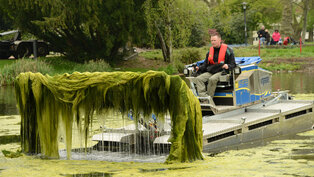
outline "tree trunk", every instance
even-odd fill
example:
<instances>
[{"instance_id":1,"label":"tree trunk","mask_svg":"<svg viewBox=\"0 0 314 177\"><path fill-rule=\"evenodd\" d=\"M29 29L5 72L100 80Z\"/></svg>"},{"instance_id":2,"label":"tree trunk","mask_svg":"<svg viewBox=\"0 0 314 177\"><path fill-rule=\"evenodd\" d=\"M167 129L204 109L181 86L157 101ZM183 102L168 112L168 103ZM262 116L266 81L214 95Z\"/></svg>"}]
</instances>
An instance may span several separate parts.
<instances>
[{"instance_id":1,"label":"tree trunk","mask_svg":"<svg viewBox=\"0 0 314 177\"><path fill-rule=\"evenodd\" d=\"M298 21L296 17L297 16L294 16L293 21L292 27L293 31L293 34L291 36L294 40L299 41L299 40L301 37L302 28L301 25L301 20L299 23Z\"/></svg>"},{"instance_id":2,"label":"tree trunk","mask_svg":"<svg viewBox=\"0 0 314 177\"><path fill-rule=\"evenodd\" d=\"M170 62L172 58L172 39L171 24L170 14L169 9L171 8L168 8L167 19L168 34L168 38L167 42L168 40L167 45L168 43L167 48L168 48L167 52L167 56L168 62Z\"/></svg>"},{"instance_id":3,"label":"tree trunk","mask_svg":"<svg viewBox=\"0 0 314 177\"><path fill-rule=\"evenodd\" d=\"M309 29L309 42L313 42L313 30L314 30L312 25Z\"/></svg>"},{"instance_id":4,"label":"tree trunk","mask_svg":"<svg viewBox=\"0 0 314 177\"><path fill-rule=\"evenodd\" d=\"M292 0L284 0L283 4L284 4L282 19L281 24L281 33L283 38L289 36L291 36L293 33L292 22L293 18L292 11Z\"/></svg>"},{"instance_id":5,"label":"tree trunk","mask_svg":"<svg viewBox=\"0 0 314 177\"><path fill-rule=\"evenodd\" d=\"M157 35L160 42L161 43L161 47L164 60L166 62L168 61L167 56L168 51L166 45L162 34L158 26L156 20L155 22L155 26L157 30Z\"/></svg>"},{"instance_id":6,"label":"tree trunk","mask_svg":"<svg viewBox=\"0 0 314 177\"><path fill-rule=\"evenodd\" d=\"M302 34L302 41L305 42L305 38L307 23L307 17L309 4L309 0L304 0L303 16L304 17L303 21L304 19Z\"/></svg>"}]
</instances>

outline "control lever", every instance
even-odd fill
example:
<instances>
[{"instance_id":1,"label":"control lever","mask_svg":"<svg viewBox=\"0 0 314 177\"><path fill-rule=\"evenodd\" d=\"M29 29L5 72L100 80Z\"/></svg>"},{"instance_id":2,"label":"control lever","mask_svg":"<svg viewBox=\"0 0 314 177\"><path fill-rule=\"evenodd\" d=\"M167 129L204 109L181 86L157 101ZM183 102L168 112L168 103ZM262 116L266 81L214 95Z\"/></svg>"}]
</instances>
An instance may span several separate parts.
<instances>
[{"instance_id":1,"label":"control lever","mask_svg":"<svg viewBox=\"0 0 314 177\"><path fill-rule=\"evenodd\" d=\"M227 75L227 73L226 69L223 68L221 76L222 75Z\"/></svg>"},{"instance_id":2,"label":"control lever","mask_svg":"<svg viewBox=\"0 0 314 177\"><path fill-rule=\"evenodd\" d=\"M220 75L227 75L227 73L226 69L223 68L222 70L222 74ZM224 62L222 61L220 63L222 67L224 64Z\"/></svg>"}]
</instances>

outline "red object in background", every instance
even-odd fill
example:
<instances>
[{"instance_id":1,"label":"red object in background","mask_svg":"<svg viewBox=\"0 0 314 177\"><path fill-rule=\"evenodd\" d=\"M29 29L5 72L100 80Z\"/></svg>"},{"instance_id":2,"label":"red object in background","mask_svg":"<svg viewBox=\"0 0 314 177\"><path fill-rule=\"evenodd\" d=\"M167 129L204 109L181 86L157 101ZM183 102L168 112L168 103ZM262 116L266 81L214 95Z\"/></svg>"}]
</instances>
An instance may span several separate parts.
<instances>
[{"instance_id":1,"label":"red object in background","mask_svg":"<svg viewBox=\"0 0 314 177\"><path fill-rule=\"evenodd\" d=\"M302 51L302 38L300 38L300 55Z\"/></svg>"},{"instance_id":2,"label":"red object in background","mask_svg":"<svg viewBox=\"0 0 314 177\"><path fill-rule=\"evenodd\" d=\"M287 45L289 42L289 37L285 37L284 40L283 45Z\"/></svg>"}]
</instances>

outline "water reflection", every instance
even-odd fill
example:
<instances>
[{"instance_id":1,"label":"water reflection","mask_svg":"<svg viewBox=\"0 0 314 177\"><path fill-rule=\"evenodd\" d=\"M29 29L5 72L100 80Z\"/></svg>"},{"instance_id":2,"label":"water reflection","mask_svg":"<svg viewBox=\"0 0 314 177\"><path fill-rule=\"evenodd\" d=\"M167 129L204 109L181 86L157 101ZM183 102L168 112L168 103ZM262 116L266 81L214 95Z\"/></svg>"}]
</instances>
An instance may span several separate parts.
<instances>
[{"instance_id":1,"label":"water reflection","mask_svg":"<svg viewBox=\"0 0 314 177\"><path fill-rule=\"evenodd\" d=\"M16 115L18 114L18 110L16 106L16 102L15 98L14 87L10 86L6 87L1 87L0 85L0 115Z\"/></svg>"},{"instance_id":2,"label":"water reflection","mask_svg":"<svg viewBox=\"0 0 314 177\"><path fill-rule=\"evenodd\" d=\"M279 89L282 90L290 90L290 93L294 94L299 93L314 93L314 84L313 79L314 81L313 73L290 72L288 73L273 73L272 78L272 83L273 91L275 91Z\"/></svg>"}]
</instances>

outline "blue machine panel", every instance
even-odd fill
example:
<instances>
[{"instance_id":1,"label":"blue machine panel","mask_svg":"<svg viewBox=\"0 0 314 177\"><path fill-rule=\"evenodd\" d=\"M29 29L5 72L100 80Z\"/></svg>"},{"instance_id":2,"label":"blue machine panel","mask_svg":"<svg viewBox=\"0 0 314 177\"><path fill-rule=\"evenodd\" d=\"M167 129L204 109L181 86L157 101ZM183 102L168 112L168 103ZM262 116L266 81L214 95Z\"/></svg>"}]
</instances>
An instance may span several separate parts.
<instances>
[{"instance_id":1,"label":"blue machine panel","mask_svg":"<svg viewBox=\"0 0 314 177\"><path fill-rule=\"evenodd\" d=\"M213 95L216 97L233 97L233 93L231 92L217 92Z\"/></svg>"},{"instance_id":2,"label":"blue machine panel","mask_svg":"<svg viewBox=\"0 0 314 177\"><path fill-rule=\"evenodd\" d=\"M250 94L249 90L245 89L240 89L242 90L237 90L235 94L236 96L236 105L241 105L245 104L250 103Z\"/></svg>"},{"instance_id":3,"label":"blue machine panel","mask_svg":"<svg viewBox=\"0 0 314 177\"><path fill-rule=\"evenodd\" d=\"M242 79L244 80L240 80L238 83L238 88L248 88L248 79Z\"/></svg>"}]
</instances>

